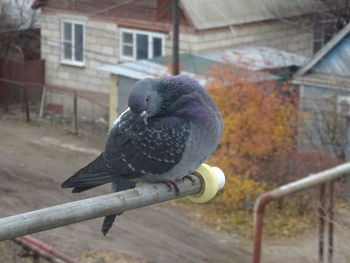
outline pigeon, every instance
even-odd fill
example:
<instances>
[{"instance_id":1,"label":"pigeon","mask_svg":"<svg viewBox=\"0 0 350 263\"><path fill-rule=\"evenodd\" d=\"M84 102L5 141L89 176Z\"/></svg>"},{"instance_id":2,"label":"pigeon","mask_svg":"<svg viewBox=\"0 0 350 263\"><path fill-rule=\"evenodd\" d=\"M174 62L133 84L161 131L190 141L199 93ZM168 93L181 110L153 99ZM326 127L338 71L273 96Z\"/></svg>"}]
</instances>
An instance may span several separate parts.
<instances>
[{"instance_id":1,"label":"pigeon","mask_svg":"<svg viewBox=\"0 0 350 263\"><path fill-rule=\"evenodd\" d=\"M223 121L219 110L207 92L195 79L182 75L158 78L147 78L139 81L133 86L128 98L128 109L120 115L113 125L109 132L104 151L93 161L62 183L62 188L73 188L72 192L77 193L108 183L112 183L112 192L116 192L134 188L137 182L150 183L164 182L169 186L173 186L178 192L177 181L187 177L201 165L213 152L218 146L223 130ZM102 227L102 232L105 236L113 224L117 215L110 215L105 217Z\"/></svg>"}]
</instances>

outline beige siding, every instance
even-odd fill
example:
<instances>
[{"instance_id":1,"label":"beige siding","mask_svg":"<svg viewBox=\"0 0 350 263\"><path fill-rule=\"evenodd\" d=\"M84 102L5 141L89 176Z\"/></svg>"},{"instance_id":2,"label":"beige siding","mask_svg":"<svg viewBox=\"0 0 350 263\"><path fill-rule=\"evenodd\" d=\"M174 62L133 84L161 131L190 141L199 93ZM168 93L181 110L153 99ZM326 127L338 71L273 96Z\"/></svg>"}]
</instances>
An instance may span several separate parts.
<instances>
[{"instance_id":1,"label":"beige siding","mask_svg":"<svg viewBox=\"0 0 350 263\"><path fill-rule=\"evenodd\" d=\"M70 88L102 93L109 94L109 74L96 70L103 65L116 63L118 54L118 42L117 25L112 23L92 21L83 16L79 16L58 14L43 14L42 19L42 57L46 62L46 83L48 84L68 87ZM74 66L61 63L60 40L60 24L63 19L68 19L74 21L80 21L85 22L85 65L81 67Z\"/></svg>"},{"instance_id":2,"label":"beige siding","mask_svg":"<svg viewBox=\"0 0 350 263\"><path fill-rule=\"evenodd\" d=\"M312 56L312 28L310 27L304 28L299 25L299 21L292 24L282 21L276 20L276 21L253 23L229 27L218 30L212 30L194 33L182 33L180 36L180 48L181 52L185 52L189 51L194 52L209 51L232 48L244 45L261 45L275 48L295 53L306 56ZM167 44L167 54L171 54L171 40Z\"/></svg>"}]
</instances>

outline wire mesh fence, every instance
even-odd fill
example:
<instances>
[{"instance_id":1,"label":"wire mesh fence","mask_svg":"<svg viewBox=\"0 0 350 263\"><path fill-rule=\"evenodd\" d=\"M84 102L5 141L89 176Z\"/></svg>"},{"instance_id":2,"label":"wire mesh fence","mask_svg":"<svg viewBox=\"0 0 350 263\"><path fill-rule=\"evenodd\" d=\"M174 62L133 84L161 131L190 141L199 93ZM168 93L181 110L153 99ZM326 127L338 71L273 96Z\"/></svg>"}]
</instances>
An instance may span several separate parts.
<instances>
[{"instance_id":1,"label":"wire mesh fence","mask_svg":"<svg viewBox=\"0 0 350 263\"><path fill-rule=\"evenodd\" d=\"M99 133L100 132L106 132L109 126L108 121L108 104L106 101L106 97L100 96L100 97L87 93L83 94L73 90L70 90L57 87L45 87L43 91L42 99L38 114L42 119L66 125L71 127L75 134L86 131Z\"/></svg>"},{"instance_id":2,"label":"wire mesh fence","mask_svg":"<svg viewBox=\"0 0 350 263\"><path fill-rule=\"evenodd\" d=\"M91 94L81 94L73 90L66 89L55 87L43 87L43 85L0 79L5 84L0 87L0 110L5 113L11 116L29 121L32 120L56 123L65 126L70 130L76 134L80 132L106 132L108 129L108 103L106 103L106 98L93 97Z\"/></svg>"}]
</instances>

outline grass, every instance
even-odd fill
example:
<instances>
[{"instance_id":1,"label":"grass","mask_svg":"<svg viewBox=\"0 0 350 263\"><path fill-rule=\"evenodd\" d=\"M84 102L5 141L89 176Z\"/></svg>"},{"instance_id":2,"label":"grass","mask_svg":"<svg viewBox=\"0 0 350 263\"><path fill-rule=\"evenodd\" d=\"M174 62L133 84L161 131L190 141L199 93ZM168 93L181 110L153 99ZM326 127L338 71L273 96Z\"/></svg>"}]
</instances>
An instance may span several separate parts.
<instances>
[{"instance_id":1,"label":"grass","mask_svg":"<svg viewBox=\"0 0 350 263\"><path fill-rule=\"evenodd\" d=\"M182 209L190 218L199 223L217 231L231 234L236 233L245 238L249 239L253 237L254 221L252 209L241 210L229 209L217 203L213 202L205 204L195 204L184 198L171 202L176 206ZM269 238L280 237L292 237L297 236L313 229L313 227L317 225L317 215L316 210L309 210L304 215L300 215L297 210L291 205L285 207L280 211L275 204L270 204L267 208L264 219L264 236Z\"/></svg>"},{"instance_id":2,"label":"grass","mask_svg":"<svg viewBox=\"0 0 350 263\"><path fill-rule=\"evenodd\" d=\"M118 253L110 251L98 251L90 250L85 252L81 258L82 262L89 263L147 263L147 261L139 259L135 257L128 256Z\"/></svg>"}]
</instances>

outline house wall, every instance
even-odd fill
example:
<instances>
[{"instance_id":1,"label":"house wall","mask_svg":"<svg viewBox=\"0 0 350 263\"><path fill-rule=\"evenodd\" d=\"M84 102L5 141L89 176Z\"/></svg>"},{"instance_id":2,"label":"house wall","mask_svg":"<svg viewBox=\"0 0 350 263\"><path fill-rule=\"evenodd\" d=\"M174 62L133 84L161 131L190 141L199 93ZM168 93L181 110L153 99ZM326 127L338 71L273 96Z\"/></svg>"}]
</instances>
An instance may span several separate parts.
<instances>
[{"instance_id":1,"label":"house wall","mask_svg":"<svg viewBox=\"0 0 350 263\"><path fill-rule=\"evenodd\" d=\"M78 90L84 90L108 94L109 92L108 80L109 82L108 74L97 70L102 64L111 64L116 62L117 52L116 48L118 39L117 28L116 24L91 20L87 20L84 16L54 13L42 13L41 40L42 57L45 61L46 72L45 76L46 84L51 85L63 86ZM62 19L66 19L85 22L85 65L81 67L63 64L61 63L60 40L60 27Z\"/></svg>"},{"instance_id":2,"label":"house wall","mask_svg":"<svg viewBox=\"0 0 350 263\"><path fill-rule=\"evenodd\" d=\"M234 26L226 28L193 33L194 32L185 32L180 34L180 48L181 52L190 51L194 52L218 50L219 49L226 49L244 45L261 45L271 47L306 56L312 56L312 48L313 32L312 27L304 28L298 24L303 21L292 24L278 20L274 21L260 22ZM167 41L167 53L171 55L171 41Z\"/></svg>"},{"instance_id":3,"label":"house wall","mask_svg":"<svg viewBox=\"0 0 350 263\"><path fill-rule=\"evenodd\" d=\"M346 112L339 101L340 98L347 98L350 103L350 90L341 90L330 87L309 84L300 86L300 108L304 114L304 119L300 128L299 135L299 146L309 148L326 150L339 156L344 152L346 131L347 131L347 118L349 117L350 107Z\"/></svg>"},{"instance_id":4,"label":"house wall","mask_svg":"<svg viewBox=\"0 0 350 263\"><path fill-rule=\"evenodd\" d=\"M108 115L108 107L99 107L95 105L102 104L108 105L109 83L109 74L98 70L102 65L116 63L117 51L116 47L118 39L117 29L117 25L113 23L101 22L87 19L86 17L72 14L64 14L49 12L43 12L41 24L41 55L45 62L45 82L48 88L55 86L73 90L78 93L83 92L86 98L86 93L91 92L91 96L88 96L88 100L84 100L79 105L81 109L92 109L82 111L84 118L95 119ZM85 65L80 67L61 63L61 49L60 45L61 23L62 19L68 19L74 21L85 22ZM62 99L62 92L59 96L57 92L51 92L63 106L65 114L70 114L72 106L70 99ZM95 93L99 94L103 94L106 96L94 96ZM98 107L98 110L93 109Z\"/></svg>"}]
</instances>

